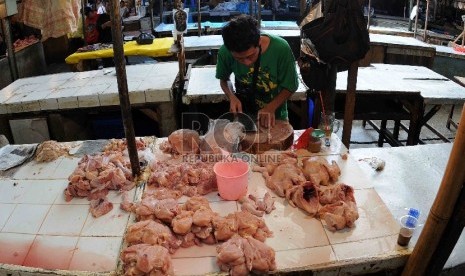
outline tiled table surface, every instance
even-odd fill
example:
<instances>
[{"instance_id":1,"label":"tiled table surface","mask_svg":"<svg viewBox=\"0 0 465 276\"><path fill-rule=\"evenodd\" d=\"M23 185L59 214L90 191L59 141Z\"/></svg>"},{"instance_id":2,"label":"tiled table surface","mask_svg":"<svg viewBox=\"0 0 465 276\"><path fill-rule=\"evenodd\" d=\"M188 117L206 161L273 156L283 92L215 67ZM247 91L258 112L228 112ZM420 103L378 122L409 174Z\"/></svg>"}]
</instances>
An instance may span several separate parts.
<instances>
[{"instance_id":1,"label":"tiled table surface","mask_svg":"<svg viewBox=\"0 0 465 276\"><path fill-rule=\"evenodd\" d=\"M436 196L443 177L453 144L451 143L444 143L442 144L433 144L394 148L364 148L350 150L351 155L360 164L360 168L373 184L376 191L381 197L393 215L398 218L406 213L405 208L415 207L421 211L420 223L424 224ZM445 265L445 269L465 264L465 235L463 232ZM384 170L380 172L373 170L364 159L374 157L385 161L386 165ZM416 243L422 228L413 235L412 241Z\"/></svg>"},{"instance_id":2,"label":"tiled table surface","mask_svg":"<svg viewBox=\"0 0 465 276\"><path fill-rule=\"evenodd\" d=\"M37 111L56 110L91 107L119 105L119 95L115 68L105 68L100 70L81 72L72 72L19 79L0 91L0 114L7 114ZM131 104L155 103L160 102L168 102L172 100L171 90L178 71L178 62L164 62L162 63L134 65L126 66L128 90Z\"/></svg>"},{"instance_id":3,"label":"tiled table surface","mask_svg":"<svg viewBox=\"0 0 465 276\"><path fill-rule=\"evenodd\" d=\"M67 178L77 165L79 158L63 157L49 164L38 164L34 161L25 164L10 177L0 180L0 248L13 248L0 253L0 262L26 266L54 269L77 271L103 272L114 271L117 267L125 229L133 221L133 217L119 209L120 195L113 191L109 199L115 204L112 212L96 220L88 213L88 201L84 199L74 199L68 203L64 201L63 191L68 183ZM370 269L370 264L376 263L378 267L391 265L390 260L403 257L410 253L410 248L399 247L396 243L399 227L396 221L373 187L372 181L367 178L357 162L349 155L347 160L342 160L341 153L347 151L340 146L326 156L327 160L336 160L341 168L342 174L339 181L354 186L360 217L356 222L355 228L334 232L328 231L318 219L310 218L299 209L293 208L283 198L275 198L276 210L265 216L265 221L274 234L265 242L275 249L278 270L283 271L310 270L323 272L327 275L350 273ZM185 249L180 249L172 256L176 275L199 275L218 271L215 246L204 245ZM240 206L234 201L224 201L215 193L210 193L207 197L213 209L223 215L239 210ZM261 196L268 190L260 173L251 172L249 176L249 193ZM4 265L0 265L0 274L4 268L11 271L23 271L32 269L19 266ZM132 192L139 197L141 189ZM163 139L156 139L158 143Z\"/></svg>"}]
</instances>

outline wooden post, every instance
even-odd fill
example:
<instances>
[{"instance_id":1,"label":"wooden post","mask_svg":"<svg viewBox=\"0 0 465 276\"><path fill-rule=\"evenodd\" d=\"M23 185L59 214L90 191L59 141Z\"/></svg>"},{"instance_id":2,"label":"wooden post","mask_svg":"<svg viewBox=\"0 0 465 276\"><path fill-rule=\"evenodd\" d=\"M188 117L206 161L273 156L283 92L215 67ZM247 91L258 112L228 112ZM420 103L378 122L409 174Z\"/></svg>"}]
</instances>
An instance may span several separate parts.
<instances>
[{"instance_id":1,"label":"wooden post","mask_svg":"<svg viewBox=\"0 0 465 276\"><path fill-rule=\"evenodd\" d=\"M465 170L462 169L465 162L465 112L462 112L461 118L458 127L455 140L452 149L445 171L441 184L434 202L431 208L426 222L415 247L404 268L402 275L404 276L425 275L428 264L432 259L433 252L438 248L440 239L444 236L444 231L450 219L464 183L465 179Z\"/></svg>"},{"instance_id":2,"label":"wooden post","mask_svg":"<svg viewBox=\"0 0 465 276\"><path fill-rule=\"evenodd\" d=\"M419 9L419 0L417 0L416 5L417 8L416 12L415 21L414 34L414 38L416 38L417 28L418 21Z\"/></svg>"},{"instance_id":3,"label":"wooden post","mask_svg":"<svg viewBox=\"0 0 465 276\"><path fill-rule=\"evenodd\" d=\"M82 27L81 25L83 32L84 45L87 45L86 38L86 33L85 16L85 9L86 5L85 4L85 0L81 0L81 9L82 23Z\"/></svg>"},{"instance_id":4,"label":"wooden post","mask_svg":"<svg viewBox=\"0 0 465 276\"><path fill-rule=\"evenodd\" d=\"M344 112L344 120L342 138L342 142L349 150L350 144L350 140L351 134L352 124L354 117L355 104L356 92L356 87L358 71L358 66L359 62L357 61L351 63L348 72L347 89L346 94L346 98Z\"/></svg>"},{"instance_id":5,"label":"wooden post","mask_svg":"<svg viewBox=\"0 0 465 276\"><path fill-rule=\"evenodd\" d=\"M306 0L300 0L300 17L303 18L306 14L305 15L306 9L306 4L307 4Z\"/></svg>"},{"instance_id":6,"label":"wooden post","mask_svg":"<svg viewBox=\"0 0 465 276\"><path fill-rule=\"evenodd\" d=\"M412 31L412 19L410 17L411 11L412 13L413 5L413 0L409 0L409 16L408 14L409 20L408 27L408 31Z\"/></svg>"},{"instance_id":7,"label":"wooden post","mask_svg":"<svg viewBox=\"0 0 465 276\"><path fill-rule=\"evenodd\" d=\"M371 13L371 0L369 0L368 5L368 13L367 22L367 26L368 32L370 27Z\"/></svg>"},{"instance_id":8,"label":"wooden post","mask_svg":"<svg viewBox=\"0 0 465 276\"><path fill-rule=\"evenodd\" d=\"M112 26L111 28L113 40L113 51L117 80L121 110L125 134L132 171L134 179L140 174L140 168L136 145L131 109L128 92L128 88L124 54L122 30L122 23L119 6L119 0L110 0L110 13Z\"/></svg>"},{"instance_id":9,"label":"wooden post","mask_svg":"<svg viewBox=\"0 0 465 276\"><path fill-rule=\"evenodd\" d=\"M11 29L11 25L10 20L7 16L6 18L2 19L1 18L3 31L6 47L7 47L8 61L10 70L10 74L13 82L19 78L19 76L15 55L12 38Z\"/></svg>"},{"instance_id":10,"label":"wooden post","mask_svg":"<svg viewBox=\"0 0 465 276\"><path fill-rule=\"evenodd\" d=\"M430 0L427 0L427 4L426 9L425 19L424 34L423 41L426 42L427 38L427 29L429 13L429 6Z\"/></svg>"}]
</instances>

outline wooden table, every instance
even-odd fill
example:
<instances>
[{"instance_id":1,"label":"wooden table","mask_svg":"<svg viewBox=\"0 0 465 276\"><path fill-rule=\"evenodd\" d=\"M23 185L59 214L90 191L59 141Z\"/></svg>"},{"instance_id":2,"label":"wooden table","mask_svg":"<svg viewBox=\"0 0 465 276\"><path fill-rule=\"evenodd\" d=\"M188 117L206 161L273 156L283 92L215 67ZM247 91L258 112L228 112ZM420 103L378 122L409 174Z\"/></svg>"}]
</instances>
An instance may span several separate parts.
<instances>
[{"instance_id":1,"label":"wooden table","mask_svg":"<svg viewBox=\"0 0 465 276\"><path fill-rule=\"evenodd\" d=\"M119 108L119 96L115 68L105 68L100 70L81 72L74 72L46 75L30 78L19 79L0 91L0 116L5 119L30 118L45 116L49 114L73 111L80 112L87 114L91 111L96 111ZM172 87L178 72L178 62L165 62L163 63L134 65L126 66L127 79L129 96L132 106L144 109L149 109L158 116L162 135L168 135L177 128L173 108L173 96Z\"/></svg>"},{"instance_id":2,"label":"wooden table","mask_svg":"<svg viewBox=\"0 0 465 276\"><path fill-rule=\"evenodd\" d=\"M425 67L400 65L380 64L374 64L370 67L359 68L357 84L357 95L377 98L381 96L396 97L402 100L410 113L410 125L408 129L408 136L407 145L414 145L418 143L421 129L442 105L465 102L465 89L459 85ZM228 100L220 88L219 82L215 77L215 66L207 66L206 67L192 68L187 86L186 93L183 97L183 103L187 104L196 103L215 103ZM347 71L338 73L336 87L336 93L345 93L347 86ZM291 96L290 101L306 101L306 87L299 79L299 86L296 92ZM433 104L434 108L425 113L425 104ZM302 116L307 116L303 112Z\"/></svg>"}]
</instances>

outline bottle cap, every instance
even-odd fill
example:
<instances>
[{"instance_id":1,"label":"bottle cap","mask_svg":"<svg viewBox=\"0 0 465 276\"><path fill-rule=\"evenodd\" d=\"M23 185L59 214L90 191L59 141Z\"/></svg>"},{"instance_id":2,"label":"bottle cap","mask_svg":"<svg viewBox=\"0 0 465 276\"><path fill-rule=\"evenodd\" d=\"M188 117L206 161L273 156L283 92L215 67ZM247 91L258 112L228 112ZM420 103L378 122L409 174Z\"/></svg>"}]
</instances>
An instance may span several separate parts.
<instances>
[{"instance_id":1,"label":"bottle cap","mask_svg":"<svg viewBox=\"0 0 465 276\"><path fill-rule=\"evenodd\" d=\"M317 138L321 138L325 136L324 131L320 129L314 129L312 133L311 134L312 137Z\"/></svg>"},{"instance_id":2,"label":"bottle cap","mask_svg":"<svg viewBox=\"0 0 465 276\"><path fill-rule=\"evenodd\" d=\"M417 219L418 219L420 215L420 211L417 209L413 208L409 208L408 215L409 215L416 218Z\"/></svg>"}]
</instances>

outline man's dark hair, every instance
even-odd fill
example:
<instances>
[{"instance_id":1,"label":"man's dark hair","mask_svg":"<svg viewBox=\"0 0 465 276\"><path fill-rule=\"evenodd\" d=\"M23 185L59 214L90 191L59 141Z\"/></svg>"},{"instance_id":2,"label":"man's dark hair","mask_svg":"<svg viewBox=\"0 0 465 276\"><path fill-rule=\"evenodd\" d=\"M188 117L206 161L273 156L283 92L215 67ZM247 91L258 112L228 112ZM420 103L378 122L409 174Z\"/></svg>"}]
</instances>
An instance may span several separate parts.
<instances>
[{"instance_id":1,"label":"man's dark hair","mask_svg":"<svg viewBox=\"0 0 465 276\"><path fill-rule=\"evenodd\" d=\"M240 15L229 21L226 26L224 26L222 30L222 35L225 47L232 52L242 52L247 50L251 47L257 47L259 43L260 36L260 32L257 21L252 17L248 15Z\"/></svg>"}]
</instances>

